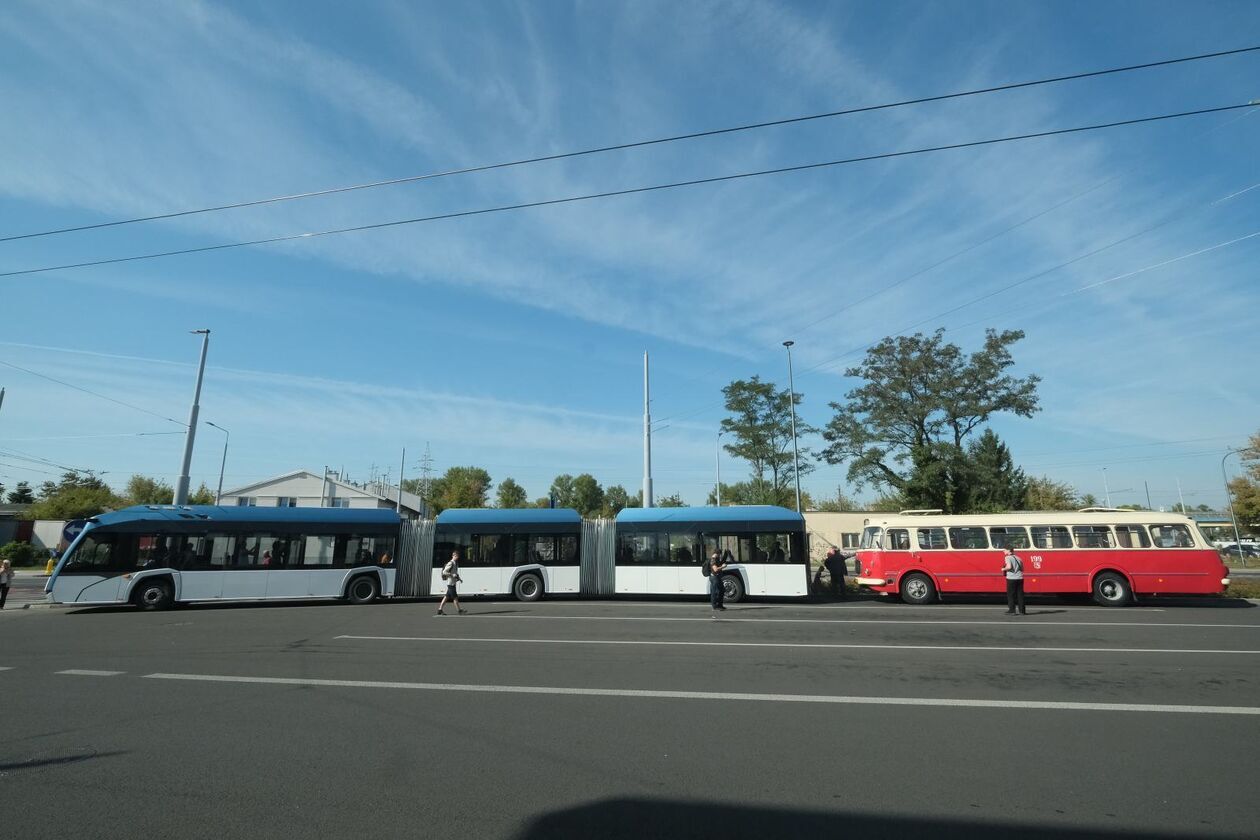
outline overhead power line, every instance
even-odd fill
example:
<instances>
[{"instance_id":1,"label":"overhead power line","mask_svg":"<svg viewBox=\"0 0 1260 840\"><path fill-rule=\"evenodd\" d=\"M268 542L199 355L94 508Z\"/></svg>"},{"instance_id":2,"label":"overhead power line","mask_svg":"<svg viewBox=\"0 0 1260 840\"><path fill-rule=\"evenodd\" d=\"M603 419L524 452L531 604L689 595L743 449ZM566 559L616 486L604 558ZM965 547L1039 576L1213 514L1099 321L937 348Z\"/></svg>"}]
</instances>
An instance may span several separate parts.
<instances>
[{"instance_id":1,"label":"overhead power line","mask_svg":"<svg viewBox=\"0 0 1260 840\"><path fill-rule=\"evenodd\" d=\"M48 272L147 260L278 243L511 211L630 195L833 167L843 165L1078 133L1156 122L1257 107L1260 101L1216 107L1104 123L884 153L653 185L484 208L303 233L145 254L3 272L0 277L22 276Z\"/></svg>"},{"instance_id":2,"label":"overhead power line","mask_svg":"<svg viewBox=\"0 0 1260 840\"><path fill-rule=\"evenodd\" d=\"M119 405L133 409L178 425L186 427L186 424L153 411L88 389L74 384L0 359L1 365L35 376Z\"/></svg>"},{"instance_id":3,"label":"overhead power line","mask_svg":"<svg viewBox=\"0 0 1260 840\"><path fill-rule=\"evenodd\" d=\"M0 242L56 235L230 210L422 181L657 145L884 110L1123 73L1259 51L1260 45L1092 71L892 102L714 129L515 160L297 193L119 220L0 237Z\"/></svg>"}]
</instances>

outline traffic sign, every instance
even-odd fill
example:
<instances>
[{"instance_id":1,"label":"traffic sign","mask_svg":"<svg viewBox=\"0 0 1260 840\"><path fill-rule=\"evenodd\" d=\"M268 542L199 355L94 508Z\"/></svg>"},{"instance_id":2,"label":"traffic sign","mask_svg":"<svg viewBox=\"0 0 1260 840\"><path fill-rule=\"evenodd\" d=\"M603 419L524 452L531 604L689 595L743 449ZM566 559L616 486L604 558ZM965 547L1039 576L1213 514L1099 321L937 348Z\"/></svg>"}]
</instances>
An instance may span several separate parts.
<instances>
[{"instance_id":1,"label":"traffic sign","mask_svg":"<svg viewBox=\"0 0 1260 840\"><path fill-rule=\"evenodd\" d=\"M67 544L72 543L83 530L86 524L86 520L80 519L76 519L65 522L62 535L63 539Z\"/></svg>"}]
</instances>

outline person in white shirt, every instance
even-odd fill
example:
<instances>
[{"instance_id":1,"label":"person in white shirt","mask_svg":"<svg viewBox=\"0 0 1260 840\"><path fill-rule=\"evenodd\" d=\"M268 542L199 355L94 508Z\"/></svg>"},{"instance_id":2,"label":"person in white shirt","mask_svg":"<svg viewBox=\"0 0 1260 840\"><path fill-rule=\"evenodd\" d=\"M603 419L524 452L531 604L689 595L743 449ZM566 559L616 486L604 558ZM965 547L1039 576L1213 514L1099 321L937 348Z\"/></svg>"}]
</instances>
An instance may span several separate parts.
<instances>
[{"instance_id":1,"label":"person in white shirt","mask_svg":"<svg viewBox=\"0 0 1260 840\"><path fill-rule=\"evenodd\" d=\"M441 576L447 583L447 589L439 605L437 612L438 616L445 615L443 609L448 599L452 601L459 614L463 615L467 612L460 606L457 594L457 583L461 581L459 574L459 550L454 550L449 561L443 568Z\"/></svg>"},{"instance_id":2,"label":"person in white shirt","mask_svg":"<svg viewBox=\"0 0 1260 840\"><path fill-rule=\"evenodd\" d=\"M11 568L11 560L5 559L0 564L0 609L3 609L14 575Z\"/></svg>"},{"instance_id":3,"label":"person in white shirt","mask_svg":"<svg viewBox=\"0 0 1260 840\"><path fill-rule=\"evenodd\" d=\"M1002 569L1005 575L1006 581L1008 610L1006 614L1015 616L1018 603L1018 615L1026 615L1024 596L1024 580L1022 560L1017 556L1013 547L1007 547Z\"/></svg>"}]
</instances>

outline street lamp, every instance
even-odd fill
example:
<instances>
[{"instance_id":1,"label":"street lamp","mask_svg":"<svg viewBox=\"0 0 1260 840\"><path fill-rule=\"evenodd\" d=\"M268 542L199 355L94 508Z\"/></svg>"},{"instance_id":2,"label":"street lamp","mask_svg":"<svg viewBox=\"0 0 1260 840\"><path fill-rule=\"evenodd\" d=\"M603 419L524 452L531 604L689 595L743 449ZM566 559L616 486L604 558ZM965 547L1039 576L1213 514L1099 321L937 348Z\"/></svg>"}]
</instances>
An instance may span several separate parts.
<instances>
[{"instance_id":1,"label":"street lamp","mask_svg":"<svg viewBox=\"0 0 1260 840\"><path fill-rule=\"evenodd\" d=\"M177 482L173 500L175 505L187 505L190 479L189 475L199 411L199 403L203 380L210 333L209 329L190 330L191 334L201 335L203 339L194 393L187 426L185 445L181 463L181 469Z\"/></svg>"},{"instance_id":2,"label":"street lamp","mask_svg":"<svg viewBox=\"0 0 1260 840\"><path fill-rule=\"evenodd\" d=\"M720 507L721 505L720 459L721 449L720 439L725 430L720 430L717 434L717 446L715 463L716 483L716 506Z\"/></svg>"},{"instance_id":3,"label":"street lamp","mask_svg":"<svg viewBox=\"0 0 1260 840\"><path fill-rule=\"evenodd\" d=\"M1243 450L1235 449L1229 449L1221 459L1221 468L1227 503L1230 511L1233 528L1235 535L1235 545L1237 546L1240 558L1246 566L1246 560L1242 548L1240 535L1234 506L1232 500L1232 496L1228 484L1228 479L1225 470L1225 461L1231 454L1239 454Z\"/></svg>"},{"instance_id":4,"label":"street lamp","mask_svg":"<svg viewBox=\"0 0 1260 840\"><path fill-rule=\"evenodd\" d=\"M225 440L221 462L221 467L215 503L217 505L221 504L222 487L228 446L230 439L230 431L210 421L205 421L207 425L215 428L225 433Z\"/></svg>"},{"instance_id":5,"label":"street lamp","mask_svg":"<svg viewBox=\"0 0 1260 840\"><path fill-rule=\"evenodd\" d=\"M801 513L801 496L799 472L799 456L796 430L795 397L791 353L790 349L794 342L790 340L782 342L787 351L789 371L789 404L791 411L791 428L793 444L794 464L795 493L796 511Z\"/></svg>"}]
</instances>

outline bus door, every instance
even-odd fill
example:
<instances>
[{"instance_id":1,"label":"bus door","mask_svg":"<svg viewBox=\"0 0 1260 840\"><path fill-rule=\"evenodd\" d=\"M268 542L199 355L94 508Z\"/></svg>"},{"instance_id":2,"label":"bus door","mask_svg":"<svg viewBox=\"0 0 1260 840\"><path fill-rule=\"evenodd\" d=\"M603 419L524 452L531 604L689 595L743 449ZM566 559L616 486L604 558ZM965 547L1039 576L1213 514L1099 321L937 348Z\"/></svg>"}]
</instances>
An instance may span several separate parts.
<instances>
[{"instance_id":1,"label":"bus door","mask_svg":"<svg viewBox=\"0 0 1260 840\"><path fill-rule=\"evenodd\" d=\"M159 568L164 564L180 570L180 584L177 598L181 601L193 601L216 600L221 597L223 585L223 566L221 560L218 565L212 565L210 551L212 539L199 535L155 537L155 555L142 563L142 567Z\"/></svg>"},{"instance_id":2,"label":"bus door","mask_svg":"<svg viewBox=\"0 0 1260 840\"><path fill-rule=\"evenodd\" d=\"M263 563L267 569L266 597L271 598L300 598L309 597L309 570L304 566L303 553L303 538L298 536L280 535L263 538Z\"/></svg>"},{"instance_id":3,"label":"bus door","mask_svg":"<svg viewBox=\"0 0 1260 840\"><path fill-rule=\"evenodd\" d=\"M267 596L267 568L262 562L265 546L271 542L266 536L254 534L212 535L213 566L223 569L221 598L226 599L261 599Z\"/></svg>"}]
</instances>

